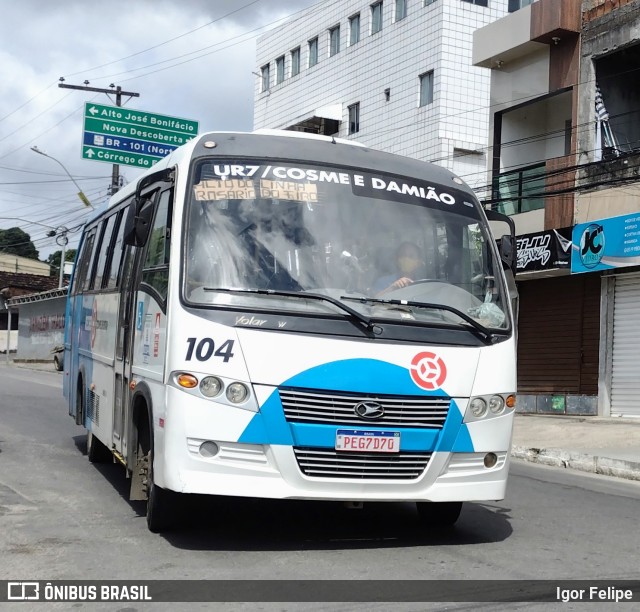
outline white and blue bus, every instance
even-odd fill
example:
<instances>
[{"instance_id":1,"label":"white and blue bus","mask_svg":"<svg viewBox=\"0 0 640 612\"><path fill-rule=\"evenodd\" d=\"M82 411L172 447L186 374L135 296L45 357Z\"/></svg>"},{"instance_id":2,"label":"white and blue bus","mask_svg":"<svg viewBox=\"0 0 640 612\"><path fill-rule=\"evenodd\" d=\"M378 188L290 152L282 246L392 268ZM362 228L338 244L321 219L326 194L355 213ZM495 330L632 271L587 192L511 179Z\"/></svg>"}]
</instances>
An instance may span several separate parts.
<instances>
[{"instance_id":1,"label":"white and blue bus","mask_svg":"<svg viewBox=\"0 0 640 612\"><path fill-rule=\"evenodd\" d=\"M513 224L498 250L487 219L510 222L507 217L484 211L465 182L443 168L328 137L273 131L260 133L209 133L179 148L110 199L108 208L85 226L69 294L65 338L65 392L71 417L86 428L89 461L121 461L131 481L131 499L147 499L147 524L153 532L172 527L181 493L250 497L355 502L414 501L427 525L453 525L464 501L499 500L505 496L516 387Z\"/></svg>"}]
</instances>

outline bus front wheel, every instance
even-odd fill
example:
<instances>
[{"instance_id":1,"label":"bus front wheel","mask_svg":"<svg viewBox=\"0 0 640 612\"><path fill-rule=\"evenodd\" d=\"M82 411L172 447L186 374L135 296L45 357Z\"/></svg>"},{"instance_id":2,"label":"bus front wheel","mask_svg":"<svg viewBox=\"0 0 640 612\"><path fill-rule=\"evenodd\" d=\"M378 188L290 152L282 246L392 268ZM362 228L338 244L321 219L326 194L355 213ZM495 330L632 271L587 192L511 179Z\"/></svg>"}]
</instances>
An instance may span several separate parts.
<instances>
[{"instance_id":1,"label":"bus front wheel","mask_svg":"<svg viewBox=\"0 0 640 612\"><path fill-rule=\"evenodd\" d=\"M161 488L154 483L153 470L153 451L151 447L151 434L145 426L139 433L138 452L140 468L143 474L143 482L146 490L147 498L146 518L148 529L154 533L158 533L169 530L174 527L177 519L177 493Z\"/></svg>"},{"instance_id":2,"label":"bus front wheel","mask_svg":"<svg viewBox=\"0 0 640 612\"><path fill-rule=\"evenodd\" d=\"M449 527L454 525L458 519L460 515L463 503L461 502L417 502L416 504L420 520L427 527L433 526L436 527Z\"/></svg>"}]
</instances>

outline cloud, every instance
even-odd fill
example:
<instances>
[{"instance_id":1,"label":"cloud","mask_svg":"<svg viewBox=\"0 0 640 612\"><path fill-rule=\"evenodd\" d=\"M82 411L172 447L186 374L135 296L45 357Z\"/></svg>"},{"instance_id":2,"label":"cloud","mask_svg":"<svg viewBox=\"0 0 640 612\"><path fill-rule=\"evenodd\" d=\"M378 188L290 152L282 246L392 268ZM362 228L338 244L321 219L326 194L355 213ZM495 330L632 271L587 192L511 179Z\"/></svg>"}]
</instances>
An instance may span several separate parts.
<instances>
[{"instance_id":1,"label":"cloud","mask_svg":"<svg viewBox=\"0 0 640 612\"><path fill-rule=\"evenodd\" d=\"M54 225L82 222L86 212L77 198L75 189L57 163L28 150L34 144L59 160L80 183L86 193L97 200L105 197L112 166L80 159L84 101L112 104L105 95L57 88L58 78L64 76L67 84L82 84L86 79L94 87L107 88L112 82L129 91L139 92L141 97L123 100L127 107L200 121L200 130L252 130L255 57L255 29L311 5L315 0L215 0L143 0L135 2L128 0L66 0L62 2L23 1L3 3L3 16L0 22L0 76L4 91L0 101L0 216L19 216ZM41 257L58 248L44 237L46 229L18 224L40 240ZM131 181L140 173L137 169L122 167L123 174ZM12 223L0 220L0 228ZM48 180L63 181L52 183L35 182Z\"/></svg>"}]
</instances>

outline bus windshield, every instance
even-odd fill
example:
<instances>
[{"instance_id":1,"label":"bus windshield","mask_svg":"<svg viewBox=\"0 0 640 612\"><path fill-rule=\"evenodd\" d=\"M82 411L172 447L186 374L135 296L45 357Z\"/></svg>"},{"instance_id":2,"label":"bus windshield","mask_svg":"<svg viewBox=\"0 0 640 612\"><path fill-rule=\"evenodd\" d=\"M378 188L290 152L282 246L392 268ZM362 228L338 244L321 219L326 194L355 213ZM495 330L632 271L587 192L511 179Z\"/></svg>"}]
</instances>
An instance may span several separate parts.
<instances>
[{"instance_id":1,"label":"bus windshield","mask_svg":"<svg viewBox=\"0 0 640 612\"><path fill-rule=\"evenodd\" d=\"M476 200L453 185L439 185L416 178L305 163L207 159L195 163L187 195L183 297L189 305L285 311L291 313L345 316L330 300L304 299L305 294L321 294L340 301L370 319L427 325L435 320L467 326L476 322L487 329L502 330L509 328L508 313L495 248Z\"/></svg>"}]
</instances>

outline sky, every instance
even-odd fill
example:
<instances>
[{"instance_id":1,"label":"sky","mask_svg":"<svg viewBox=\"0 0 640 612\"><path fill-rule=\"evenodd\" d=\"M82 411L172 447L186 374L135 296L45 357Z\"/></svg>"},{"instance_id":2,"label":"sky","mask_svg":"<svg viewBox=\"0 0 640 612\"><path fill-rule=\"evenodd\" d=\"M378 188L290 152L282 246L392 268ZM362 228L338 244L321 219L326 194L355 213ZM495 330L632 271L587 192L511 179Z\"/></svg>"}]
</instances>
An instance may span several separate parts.
<instances>
[{"instance_id":1,"label":"sky","mask_svg":"<svg viewBox=\"0 0 640 612\"><path fill-rule=\"evenodd\" d=\"M103 203L111 180L111 164L80 159L85 101L115 106L115 98L98 93L58 88L60 76L66 84L108 88L112 83L126 91L138 92L141 97L123 98L123 107L199 121L199 132L214 130L251 130L253 126L253 98L256 81L255 48L257 37L319 0L94 0L3 0L0 31L0 228L19 227L30 234L42 260L60 247L45 233L62 225L71 230L68 249L77 245L80 228L91 212L77 197L77 188L69 178L67 171L95 206ZM132 181L141 171L131 167L119 166L125 181ZM34 146L53 157L58 162L29 150Z\"/></svg>"}]
</instances>

